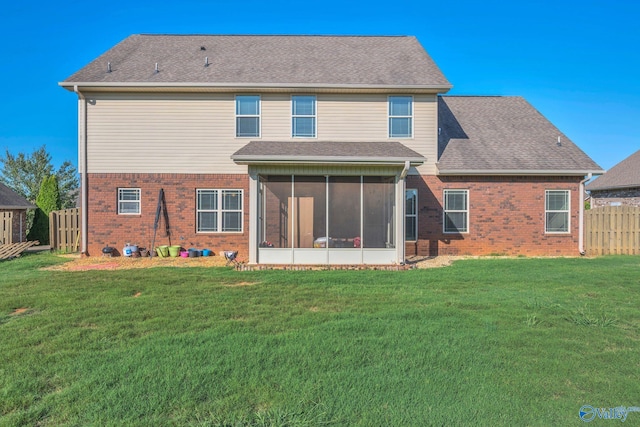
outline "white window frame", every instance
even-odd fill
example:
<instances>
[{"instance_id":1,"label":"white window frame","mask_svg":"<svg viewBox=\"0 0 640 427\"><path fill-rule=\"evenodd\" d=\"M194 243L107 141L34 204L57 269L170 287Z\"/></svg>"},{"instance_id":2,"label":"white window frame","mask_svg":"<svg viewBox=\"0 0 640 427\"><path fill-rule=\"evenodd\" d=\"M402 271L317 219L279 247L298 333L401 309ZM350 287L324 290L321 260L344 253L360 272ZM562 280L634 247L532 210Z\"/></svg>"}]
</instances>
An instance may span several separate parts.
<instances>
[{"instance_id":1,"label":"white window frame","mask_svg":"<svg viewBox=\"0 0 640 427\"><path fill-rule=\"evenodd\" d=\"M414 137L414 109L415 105L413 96L407 95L389 95L387 101L388 107L387 130L387 134L389 138L410 139ZM410 121L410 134L407 136L395 136L391 134L391 121L395 118L408 118ZM410 98L410 115L392 115L391 102L393 98Z\"/></svg>"},{"instance_id":2,"label":"white window frame","mask_svg":"<svg viewBox=\"0 0 640 427\"><path fill-rule=\"evenodd\" d=\"M291 95L291 132L292 138L313 138L313 139L317 138L317 112L318 104L316 95L308 94L297 94L295 95ZM311 115L295 114L294 107L294 97L309 97L313 98L314 102L314 114ZM295 127L294 123L296 118L313 118L314 125L313 130L313 136L300 135L296 135L295 131Z\"/></svg>"},{"instance_id":3,"label":"white window frame","mask_svg":"<svg viewBox=\"0 0 640 427\"><path fill-rule=\"evenodd\" d=\"M117 197L118 202L117 203L117 209L118 215L141 215L141 188L122 188L118 188ZM122 205L125 203L137 203L137 212L122 212ZM121 198L125 192L133 192L137 193L137 200L130 200Z\"/></svg>"},{"instance_id":4,"label":"white window frame","mask_svg":"<svg viewBox=\"0 0 640 427\"><path fill-rule=\"evenodd\" d=\"M261 95L249 94L241 94L235 96L235 132L236 138L261 138L261 127L262 123L261 116ZM238 99L243 97L258 97L258 109L257 114L238 114ZM238 126L238 118L258 118L258 124L257 135L249 135L247 136L238 134L239 131Z\"/></svg>"},{"instance_id":5,"label":"white window frame","mask_svg":"<svg viewBox=\"0 0 640 427\"><path fill-rule=\"evenodd\" d=\"M545 234L570 234L571 232L571 191L564 189L553 189L551 190L545 190ZM549 231L548 226L547 219L548 213L562 213L566 214L567 218L567 231ZM562 192L566 194L567 202L567 209L559 210L550 210L548 204L548 197L550 192Z\"/></svg>"},{"instance_id":6,"label":"white window frame","mask_svg":"<svg viewBox=\"0 0 640 427\"><path fill-rule=\"evenodd\" d=\"M405 191L405 237L404 235L405 241L414 242L418 240L418 190L414 188L406 188ZM415 192L415 212L410 214L411 213L406 212L406 194L409 192ZM407 239L406 230L406 220L409 218L413 218L414 226L416 235L414 240Z\"/></svg>"},{"instance_id":7,"label":"white window frame","mask_svg":"<svg viewBox=\"0 0 640 427\"><path fill-rule=\"evenodd\" d=\"M196 200L195 213L196 217L195 221L196 225L196 233L201 234L223 234L236 234L244 232L244 190L238 189L202 188L204 189L196 189ZM217 214L216 229L212 231L208 230L204 231L200 231L199 216L199 212L216 212ZM225 212L236 212L240 213L240 230L233 230L227 231L223 230L223 217ZM202 192L216 192L217 208L215 209L199 209L199 197ZM240 194L240 209L223 209L224 194L228 192L236 192Z\"/></svg>"},{"instance_id":8,"label":"white window frame","mask_svg":"<svg viewBox=\"0 0 640 427\"><path fill-rule=\"evenodd\" d=\"M443 189L443 234L469 234L469 205L470 207L469 198L469 189ZM448 213L466 213L465 230L463 231L458 230L452 231L447 231L446 226L446 219ZM462 192L465 194L466 208L461 210L447 209L447 193Z\"/></svg>"}]
</instances>

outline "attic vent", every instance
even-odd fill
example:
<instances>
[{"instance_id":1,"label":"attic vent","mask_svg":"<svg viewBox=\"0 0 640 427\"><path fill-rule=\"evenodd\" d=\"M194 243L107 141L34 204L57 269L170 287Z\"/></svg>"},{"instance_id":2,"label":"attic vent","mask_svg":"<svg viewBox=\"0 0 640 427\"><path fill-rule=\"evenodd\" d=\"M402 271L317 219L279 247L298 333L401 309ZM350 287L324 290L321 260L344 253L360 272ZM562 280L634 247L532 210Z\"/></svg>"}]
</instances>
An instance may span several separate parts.
<instances>
[{"instance_id":1,"label":"attic vent","mask_svg":"<svg viewBox=\"0 0 640 427\"><path fill-rule=\"evenodd\" d=\"M109 61L107 64L107 72L109 73L113 72L112 71L111 63Z\"/></svg>"},{"instance_id":2,"label":"attic vent","mask_svg":"<svg viewBox=\"0 0 640 427\"><path fill-rule=\"evenodd\" d=\"M557 146L562 146L561 139L560 135L559 137L558 135L557 142Z\"/></svg>"},{"instance_id":3,"label":"attic vent","mask_svg":"<svg viewBox=\"0 0 640 427\"><path fill-rule=\"evenodd\" d=\"M205 67L208 67L209 66L209 62L208 57L205 57Z\"/></svg>"},{"instance_id":4,"label":"attic vent","mask_svg":"<svg viewBox=\"0 0 640 427\"><path fill-rule=\"evenodd\" d=\"M206 49L206 47L205 46L201 46L200 49L201 51L205 51Z\"/></svg>"},{"instance_id":5,"label":"attic vent","mask_svg":"<svg viewBox=\"0 0 640 427\"><path fill-rule=\"evenodd\" d=\"M158 73L159 73L159 70L158 63L155 63L155 71L153 72Z\"/></svg>"}]
</instances>

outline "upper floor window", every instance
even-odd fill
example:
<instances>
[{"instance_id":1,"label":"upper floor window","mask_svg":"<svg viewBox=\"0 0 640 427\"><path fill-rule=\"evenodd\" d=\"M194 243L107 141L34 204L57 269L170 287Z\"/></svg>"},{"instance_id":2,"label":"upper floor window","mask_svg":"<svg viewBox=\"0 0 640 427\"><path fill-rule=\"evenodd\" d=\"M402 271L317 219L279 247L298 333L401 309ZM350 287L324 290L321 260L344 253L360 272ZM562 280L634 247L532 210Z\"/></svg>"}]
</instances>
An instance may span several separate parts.
<instances>
[{"instance_id":1,"label":"upper floor window","mask_svg":"<svg viewBox=\"0 0 640 427\"><path fill-rule=\"evenodd\" d=\"M569 233L569 228L570 195L568 190L547 190L545 194L545 233Z\"/></svg>"},{"instance_id":2,"label":"upper floor window","mask_svg":"<svg viewBox=\"0 0 640 427\"><path fill-rule=\"evenodd\" d=\"M294 95L292 98L292 136L297 137L316 138L316 97L312 95Z\"/></svg>"},{"instance_id":3,"label":"upper floor window","mask_svg":"<svg viewBox=\"0 0 640 427\"><path fill-rule=\"evenodd\" d=\"M444 189L444 233L464 233L468 232L469 217L468 206L468 190L454 190Z\"/></svg>"},{"instance_id":4,"label":"upper floor window","mask_svg":"<svg viewBox=\"0 0 640 427\"><path fill-rule=\"evenodd\" d=\"M141 214L141 190L138 188L118 188L118 214Z\"/></svg>"},{"instance_id":5,"label":"upper floor window","mask_svg":"<svg viewBox=\"0 0 640 427\"><path fill-rule=\"evenodd\" d=\"M236 98L236 137L260 137L260 95L238 95Z\"/></svg>"},{"instance_id":6,"label":"upper floor window","mask_svg":"<svg viewBox=\"0 0 640 427\"><path fill-rule=\"evenodd\" d=\"M389 137L398 138L412 138L413 100L411 96L391 96L388 98L389 102L389 122L388 126L389 130Z\"/></svg>"}]
</instances>

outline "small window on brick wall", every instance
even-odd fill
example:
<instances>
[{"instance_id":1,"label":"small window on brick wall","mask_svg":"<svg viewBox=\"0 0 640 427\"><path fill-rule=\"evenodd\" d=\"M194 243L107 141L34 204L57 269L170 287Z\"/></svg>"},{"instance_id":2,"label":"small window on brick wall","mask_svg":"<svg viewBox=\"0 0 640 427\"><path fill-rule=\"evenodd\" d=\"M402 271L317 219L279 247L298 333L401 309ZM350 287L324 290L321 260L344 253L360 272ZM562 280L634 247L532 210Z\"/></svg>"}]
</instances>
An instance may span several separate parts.
<instances>
[{"instance_id":1,"label":"small window on brick wall","mask_svg":"<svg viewBox=\"0 0 640 427\"><path fill-rule=\"evenodd\" d=\"M469 217L468 206L468 190L448 190L444 190L444 233L464 233L468 232Z\"/></svg>"},{"instance_id":2,"label":"small window on brick wall","mask_svg":"<svg viewBox=\"0 0 640 427\"><path fill-rule=\"evenodd\" d=\"M118 188L118 214L129 215L139 215L141 212L141 190L138 188Z\"/></svg>"},{"instance_id":3,"label":"small window on brick wall","mask_svg":"<svg viewBox=\"0 0 640 427\"><path fill-rule=\"evenodd\" d=\"M545 194L545 233L569 233L570 192L568 190L547 190Z\"/></svg>"}]
</instances>

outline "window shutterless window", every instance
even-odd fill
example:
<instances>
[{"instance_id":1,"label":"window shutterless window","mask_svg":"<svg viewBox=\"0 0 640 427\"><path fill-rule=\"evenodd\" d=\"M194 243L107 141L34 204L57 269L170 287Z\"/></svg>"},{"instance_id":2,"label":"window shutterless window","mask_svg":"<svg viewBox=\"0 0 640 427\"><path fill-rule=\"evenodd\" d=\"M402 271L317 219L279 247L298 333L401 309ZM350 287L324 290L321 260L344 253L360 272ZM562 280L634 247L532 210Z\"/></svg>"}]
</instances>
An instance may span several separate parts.
<instances>
[{"instance_id":1,"label":"window shutterless window","mask_svg":"<svg viewBox=\"0 0 640 427\"><path fill-rule=\"evenodd\" d=\"M545 233L569 233L569 222L570 218L569 214L570 208L570 192L567 190L546 190L545 197Z\"/></svg>"},{"instance_id":2,"label":"window shutterless window","mask_svg":"<svg viewBox=\"0 0 640 427\"><path fill-rule=\"evenodd\" d=\"M138 188L118 188L118 214L141 214L141 190Z\"/></svg>"},{"instance_id":3,"label":"window shutterless window","mask_svg":"<svg viewBox=\"0 0 640 427\"><path fill-rule=\"evenodd\" d=\"M260 95L238 95L236 98L236 137L260 137Z\"/></svg>"},{"instance_id":4,"label":"window shutterless window","mask_svg":"<svg viewBox=\"0 0 640 427\"><path fill-rule=\"evenodd\" d=\"M389 137L396 138L412 138L413 100L412 96L391 96L388 98L389 108L388 112L389 116L389 121L388 125L389 131Z\"/></svg>"},{"instance_id":5,"label":"window shutterless window","mask_svg":"<svg viewBox=\"0 0 640 427\"><path fill-rule=\"evenodd\" d=\"M444 233L464 233L468 232L469 217L468 206L468 190L444 190Z\"/></svg>"},{"instance_id":6,"label":"window shutterless window","mask_svg":"<svg viewBox=\"0 0 640 427\"><path fill-rule=\"evenodd\" d=\"M312 95L295 95L291 97L292 103L292 137L299 137L316 138L316 97Z\"/></svg>"},{"instance_id":7,"label":"window shutterless window","mask_svg":"<svg viewBox=\"0 0 640 427\"><path fill-rule=\"evenodd\" d=\"M418 218L417 213L417 198L418 196L417 189L407 189L405 193L405 241L416 241L418 236L417 221Z\"/></svg>"},{"instance_id":8,"label":"window shutterless window","mask_svg":"<svg viewBox=\"0 0 640 427\"><path fill-rule=\"evenodd\" d=\"M242 232L243 202L243 190L204 189L197 189L196 224L196 232Z\"/></svg>"}]
</instances>

